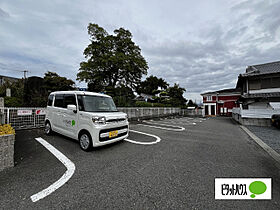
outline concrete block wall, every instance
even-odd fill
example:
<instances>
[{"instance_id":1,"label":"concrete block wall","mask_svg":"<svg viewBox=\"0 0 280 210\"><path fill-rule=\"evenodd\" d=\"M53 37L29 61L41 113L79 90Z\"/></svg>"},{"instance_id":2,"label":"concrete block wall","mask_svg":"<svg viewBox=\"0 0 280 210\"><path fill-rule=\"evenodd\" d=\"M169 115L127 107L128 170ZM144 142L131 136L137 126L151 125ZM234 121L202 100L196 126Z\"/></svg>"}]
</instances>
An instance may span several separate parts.
<instances>
[{"instance_id":1,"label":"concrete block wall","mask_svg":"<svg viewBox=\"0 0 280 210\"><path fill-rule=\"evenodd\" d=\"M158 107L160 108L154 107L118 107L118 110L127 114L129 119L133 120L146 119L156 118L163 117L171 116L180 114L180 108L164 107Z\"/></svg>"},{"instance_id":2,"label":"concrete block wall","mask_svg":"<svg viewBox=\"0 0 280 210\"><path fill-rule=\"evenodd\" d=\"M239 114L233 113L232 116L233 119L242 125L248 125L259 126L268 127L272 126L271 121L270 119L264 118L242 118Z\"/></svg>"},{"instance_id":3,"label":"concrete block wall","mask_svg":"<svg viewBox=\"0 0 280 210\"><path fill-rule=\"evenodd\" d=\"M15 166L14 165L14 151L15 135L11 134L9 135L4 135L0 136L0 171L1 171L7 168Z\"/></svg>"}]
</instances>

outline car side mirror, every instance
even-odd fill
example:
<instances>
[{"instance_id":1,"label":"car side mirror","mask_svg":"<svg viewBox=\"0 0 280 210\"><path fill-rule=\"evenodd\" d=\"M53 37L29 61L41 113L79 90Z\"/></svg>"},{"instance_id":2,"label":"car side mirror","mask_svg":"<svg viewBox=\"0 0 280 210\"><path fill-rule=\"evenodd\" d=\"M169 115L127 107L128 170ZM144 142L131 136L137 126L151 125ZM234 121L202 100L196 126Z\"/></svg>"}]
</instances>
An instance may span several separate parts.
<instances>
[{"instance_id":1,"label":"car side mirror","mask_svg":"<svg viewBox=\"0 0 280 210\"><path fill-rule=\"evenodd\" d=\"M75 113L77 113L77 109L76 105L69 105L71 104L67 105L67 109L70 110L71 110Z\"/></svg>"}]
</instances>

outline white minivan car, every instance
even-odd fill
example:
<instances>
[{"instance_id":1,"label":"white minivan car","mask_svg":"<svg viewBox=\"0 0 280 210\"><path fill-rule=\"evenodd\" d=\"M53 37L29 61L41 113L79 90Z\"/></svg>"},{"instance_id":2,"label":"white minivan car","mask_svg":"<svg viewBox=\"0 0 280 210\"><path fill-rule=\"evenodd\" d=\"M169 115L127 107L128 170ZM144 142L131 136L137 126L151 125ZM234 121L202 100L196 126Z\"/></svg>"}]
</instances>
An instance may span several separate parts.
<instances>
[{"instance_id":1,"label":"white minivan car","mask_svg":"<svg viewBox=\"0 0 280 210\"><path fill-rule=\"evenodd\" d=\"M129 131L129 126L127 114L118 111L112 98L108 95L84 91L56 91L58 92L53 92L49 95L45 121L45 132L48 136L53 131L74 139L78 140L82 150L89 151L92 147L96 147L112 143L127 138Z\"/></svg>"}]
</instances>

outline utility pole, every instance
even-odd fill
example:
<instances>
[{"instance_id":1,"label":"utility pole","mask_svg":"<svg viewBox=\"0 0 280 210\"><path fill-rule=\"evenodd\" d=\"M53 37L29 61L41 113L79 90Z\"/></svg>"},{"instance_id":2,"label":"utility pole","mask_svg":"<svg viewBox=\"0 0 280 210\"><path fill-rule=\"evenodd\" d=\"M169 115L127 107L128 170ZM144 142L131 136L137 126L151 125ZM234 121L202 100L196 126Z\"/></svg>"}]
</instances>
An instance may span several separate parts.
<instances>
[{"instance_id":1,"label":"utility pole","mask_svg":"<svg viewBox=\"0 0 280 210\"><path fill-rule=\"evenodd\" d=\"M24 72L24 79L26 79L27 72L30 72L26 70L25 70L21 72Z\"/></svg>"}]
</instances>

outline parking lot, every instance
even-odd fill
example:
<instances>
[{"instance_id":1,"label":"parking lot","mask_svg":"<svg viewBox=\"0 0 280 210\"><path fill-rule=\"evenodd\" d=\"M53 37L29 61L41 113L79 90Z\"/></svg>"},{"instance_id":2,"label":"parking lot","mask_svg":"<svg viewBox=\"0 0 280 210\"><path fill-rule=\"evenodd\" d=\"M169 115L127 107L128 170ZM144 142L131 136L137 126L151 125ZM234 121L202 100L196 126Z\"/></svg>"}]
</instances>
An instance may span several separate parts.
<instances>
[{"instance_id":1,"label":"parking lot","mask_svg":"<svg viewBox=\"0 0 280 210\"><path fill-rule=\"evenodd\" d=\"M51 208L56 209L78 209L171 209L280 209L280 174L279 165L261 148L241 130L239 126L229 118L180 118L153 120L134 123L130 125L131 131L127 140L94 149L90 152L85 152L80 149L78 142L57 134L46 136L41 129L18 131L16 136L15 155L16 167L0 172L1 208L6 209L47 209ZM273 189L272 200L259 201L225 200L214 200L214 181L215 177L271 177L273 181ZM40 137L53 146L70 160L75 166L74 173L67 182L40 200L33 202L30 197L35 194L47 188L61 178L68 168L34 138Z\"/></svg>"}]
</instances>

